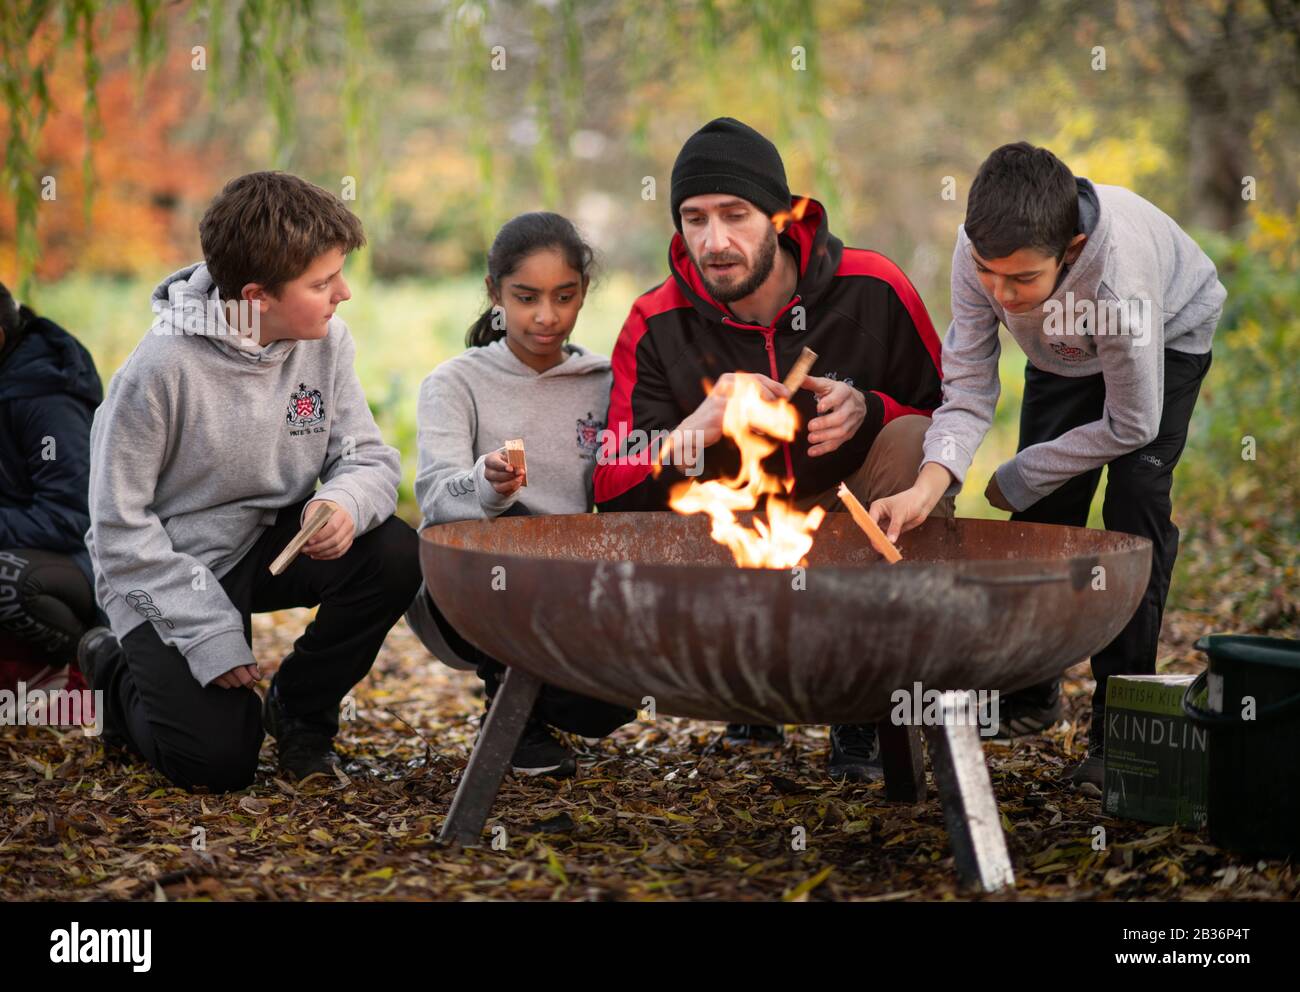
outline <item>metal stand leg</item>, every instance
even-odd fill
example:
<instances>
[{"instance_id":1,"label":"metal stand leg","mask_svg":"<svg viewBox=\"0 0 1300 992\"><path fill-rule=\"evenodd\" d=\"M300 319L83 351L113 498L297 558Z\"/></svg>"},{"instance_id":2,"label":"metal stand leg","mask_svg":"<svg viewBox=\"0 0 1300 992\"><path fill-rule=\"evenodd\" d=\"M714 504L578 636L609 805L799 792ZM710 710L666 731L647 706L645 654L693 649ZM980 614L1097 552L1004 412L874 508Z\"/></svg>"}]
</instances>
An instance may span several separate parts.
<instances>
[{"instance_id":1,"label":"metal stand leg","mask_svg":"<svg viewBox=\"0 0 1300 992\"><path fill-rule=\"evenodd\" d=\"M876 724L884 776L886 797L889 801L915 803L924 801L927 795L924 771L924 756L922 748L922 736L919 728L909 725L896 725L885 719Z\"/></svg>"},{"instance_id":2,"label":"metal stand leg","mask_svg":"<svg viewBox=\"0 0 1300 992\"><path fill-rule=\"evenodd\" d=\"M465 846L477 845L513 752L521 736L542 684L537 678L517 669L510 669L495 696L457 790L439 838L444 843L455 842Z\"/></svg>"},{"instance_id":3,"label":"metal stand leg","mask_svg":"<svg viewBox=\"0 0 1300 992\"><path fill-rule=\"evenodd\" d=\"M943 723L938 726L926 726L926 734L933 768L957 869L962 882L990 892L1014 884L1014 877L977 727L968 715L974 712L955 692L946 691L942 698Z\"/></svg>"}]
</instances>

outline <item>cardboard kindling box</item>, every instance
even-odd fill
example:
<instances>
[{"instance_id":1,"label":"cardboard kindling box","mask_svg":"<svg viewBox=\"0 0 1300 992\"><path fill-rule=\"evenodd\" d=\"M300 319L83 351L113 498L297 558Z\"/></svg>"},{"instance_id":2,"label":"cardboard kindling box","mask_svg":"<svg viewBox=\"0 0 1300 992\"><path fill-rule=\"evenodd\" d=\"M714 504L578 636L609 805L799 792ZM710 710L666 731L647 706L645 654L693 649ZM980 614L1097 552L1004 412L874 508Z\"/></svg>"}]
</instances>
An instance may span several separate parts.
<instances>
[{"instance_id":1,"label":"cardboard kindling box","mask_svg":"<svg viewBox=\"0 0 1300 992\"><path fill-rule=\"evenodd\" d=\"M1177 824L1198 829L1206 825L1208 782L1207 730L1192 723L1183 713L1181 700L1194 675L1110 675L1106 690L1104 764L1104 809L1110 815L1158 824Z\"/></svg>"}]
</instances>

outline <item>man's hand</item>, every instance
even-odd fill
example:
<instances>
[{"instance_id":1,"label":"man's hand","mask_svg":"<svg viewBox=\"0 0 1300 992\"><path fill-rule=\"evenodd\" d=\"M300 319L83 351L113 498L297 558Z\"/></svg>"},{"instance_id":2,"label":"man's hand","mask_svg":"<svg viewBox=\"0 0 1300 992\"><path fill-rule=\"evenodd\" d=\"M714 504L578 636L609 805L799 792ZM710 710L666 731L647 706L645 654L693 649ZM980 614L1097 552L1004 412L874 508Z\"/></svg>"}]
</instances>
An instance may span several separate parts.
<instances>
[{"instance_id":1,"label":"man's hand","mask_svg":"<svg viewBox=\"0 0 1300 992\"><path fill-rule=\"evenodd\" d=\"M1011 506L1001 491L996 479L996 475L992 475L990 479L985 491L985 495L991 505L998 509L1014 512L1014 507Z\"/></svg>"},{"instance_id":2,"label":"man's hand","mask_svg":"<svg viewBox=\"0 0 1300 992\"><path fill-rule=\"evenodd\" d=\"M504 448L487 454L484 463L484 476L498 494L504 496L509 496L519 489L523 481L523 471L516 468L509 461Z\"/></svg>"},{"instance_id":3,"label":"man's hand","mask_svg":"<svg viewBox=\"0 0 1300 992\"><path fill-rule=\"evenodd\" d=\"M708 396L678 427L683 434L692 431L696 432L704 447L711 446L720 440L727 401L733 392L736 379L735 373L725 373L714 384ZM759 373L746 373L758 381L764 399L770 402L778 398L790 400L790 391L781 383Z\"/></svg>"},{"instance_id":4,"label":"man's hand","mask_svg":"<svg viewBox=\"0 0 1300 992\"><path fill-rule=\"evenodd\" d=\"M351 547L355 534L355 523L348 512L339 504L330 500L314 500L306 506L302 519L309 519L314 507L319 504L328 504L335 509L328 522L302 547L302 552L316 560L328 560L340 557Z\"/></svg>"},{"instance_id":5,"label":"man's hand","mask_svg":"<svg viewBox=\"0 0 1300 992\"><path fill-rule=\"evenodd\" d=\"M833 452L856 434L866 417L866 400L861 391L846 383L836 380L810 376L804 379L801 388L808 389L816 394L818 415L807 424L810 456L819 456Z\"/></svg>"},{"instance_id":6,"label":"man's hand","mask_svg":"<svg viewBox=\"0 0 1300 992\"><path fill-rule=\"evenodd\" d=\"M886 530L886 535L892 543L897 543L899 536L924 522L955 478L945 467L933 462L928 462L923 465L916 481L912 487L895 495L872 501L868 511L871 517Z\"/></svg>"},{"instance_id":7,"label":"man's hand","mask_svg":"<svg viewBox=\"0 0 1300 992\"><path fill-rule=\"evenodd\" d=\"M224 688L250 687L262 679L260 668L255 664L238 666L224 673L213 680L211 684Z\"/></svg>"}]
</instances>

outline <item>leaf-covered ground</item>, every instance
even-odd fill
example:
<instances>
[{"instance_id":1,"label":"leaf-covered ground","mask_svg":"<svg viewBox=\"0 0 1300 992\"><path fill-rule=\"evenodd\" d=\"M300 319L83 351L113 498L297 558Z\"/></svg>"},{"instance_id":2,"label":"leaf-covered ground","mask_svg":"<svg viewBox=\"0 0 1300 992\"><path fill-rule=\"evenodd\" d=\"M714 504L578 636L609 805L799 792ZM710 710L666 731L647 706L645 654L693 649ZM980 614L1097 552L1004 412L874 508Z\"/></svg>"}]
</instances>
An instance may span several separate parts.
<instances>
[{"instance_id":1,"label":"leaf-covered ground","mask_svg":"<svg viewBox=\"0 0 1300 992\"><path fill-rule=\"evenodd\" d=\"M1058 782L1064 770L1080 757L1091 682L1084 664L1067 681L1070 720L1042 737L985 745L1017 875L1015 891L983 897L958 890L937 797L914 806L885 802L882 785L836 785L825 778L826 728L790 728L783 749L726 753L710 748L719 726L669 718L630 725L596 747L573 741L583 755L579 777L565 782L506 780L488 827L503 826L504 850L446 848L435 840L477 731L482 702L477 678L434 663L403 624L392 632L372 674L357 690L357 715L340 736L347 780L296 787L276 777L273 741L266 741L256 784L232 795L189 794L79 731L7 727L0 731L0 898L8 900L409 900L413 899L576 900L1218 899L1294 900L1300 897L1300 870L1285 861L1242 861L1189 830L1108 819L1099 801ZM1201 663L1191 644L1206 627L1203 616L1173 612L1166 617L1161 670L1195 670ZM266 662L281 656L310 614L299 609L255 618L257 653ZM1095 826L1106 828L1106 850L1092 849ZM791 844L798 826L806 828L806 850Z\"/></svg>"}]
</instances>

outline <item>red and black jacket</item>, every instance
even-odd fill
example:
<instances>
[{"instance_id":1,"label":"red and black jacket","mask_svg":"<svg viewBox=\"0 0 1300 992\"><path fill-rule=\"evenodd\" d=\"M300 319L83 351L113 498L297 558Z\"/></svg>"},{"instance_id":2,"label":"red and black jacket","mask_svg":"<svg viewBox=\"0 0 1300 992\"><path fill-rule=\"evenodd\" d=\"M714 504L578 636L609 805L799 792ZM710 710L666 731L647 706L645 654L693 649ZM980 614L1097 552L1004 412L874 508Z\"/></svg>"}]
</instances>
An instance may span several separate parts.
<instances>
[{"instance_id":1,"label":"red and black jacket","mask_svg":"<svg viewBox=\"0 0 1300 992\"><path fill-rule=\"evenodd\" d=\"M941 401L940 343L919 294L895 263L877 252L846 247L828 231L824 207L810 199L801 220L793 221L778 237L798 256L800 275L795 294L769 328L741 321L707 292L680 233L674 235L669 250L670 278L637 299L619 335L612 357L613 379L606 438L594 475L595 500L601 511L666 510L670 487L684 478L679 469L666 466L656 478L646 456L636 454L637 432L671 431L706 398L706 386L727 372L748 371L783 380L805 345L819 356L810 374L847 381L864 393L868 412L856 435L832 453L810 458L805 427L763 464L768 472L794 479L794 497L825 492L859 469L880 429L895 417L912 413L931 414ZM735 475L740 463L735 444L725 437L705 452L703 479ZM814 393L801 389L793 400L804 425L816 416Z\"/></svg>"}]
</instances>

